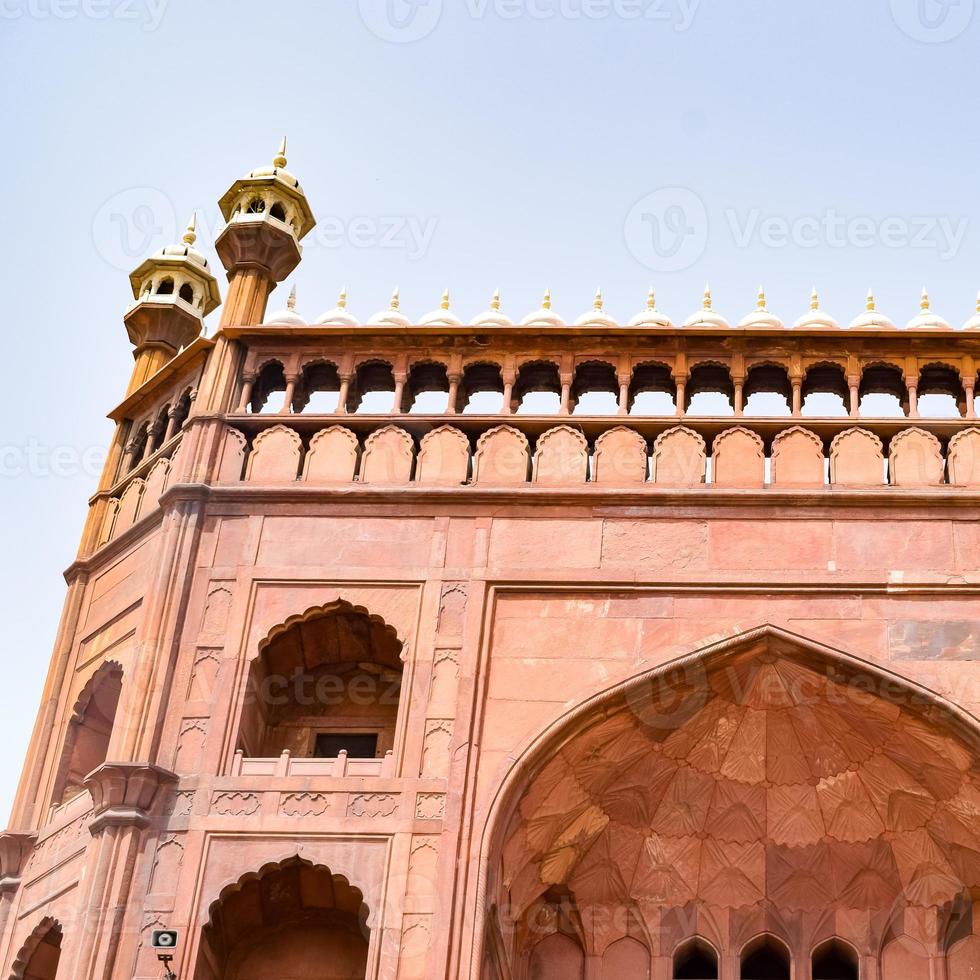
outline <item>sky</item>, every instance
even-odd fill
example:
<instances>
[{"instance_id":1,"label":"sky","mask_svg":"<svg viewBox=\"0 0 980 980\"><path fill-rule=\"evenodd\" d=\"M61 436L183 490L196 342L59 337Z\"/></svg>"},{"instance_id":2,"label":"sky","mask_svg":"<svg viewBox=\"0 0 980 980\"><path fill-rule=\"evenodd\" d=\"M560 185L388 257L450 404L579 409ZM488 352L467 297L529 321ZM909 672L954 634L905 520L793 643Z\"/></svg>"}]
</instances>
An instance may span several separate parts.
<instances>
[{"instance_id":1,"label":"sky","mask_svg":"<svg viewBox=\"0 0 980 980\"><path fill-rule=\"evenodd\" d=\"M601 285L607 310L624 321L640 309L652 284L661 309L680 320L695 310L709 281L716 309L735 321L753 307L758 285L765 284L769 308L791 322L806 310L811 286L818 285L823 306L845 323L859 313L872 286L880 309L902 324L913 316L924 284L936 310L958 326L972 314L980 281L977 187L980 18L968 0L278 0L0 0L0 123L8 172L0 250L6 313L0 444L5 660L0 710L0 812L9 812L66 593L61 573L72 561L112 427L104 416L123 396L133 361L121 317L131 297L127 275L147 255L178 237L192 211L199 211L200 246L219 269L211 243L221 226L216 201L239 175L270 162L284 133L289 137L289 169L301 179L318 221L298 270L272 299L275 310L295 283L299 312L313 320L348 286L350 309L364 319L385 305L395 284L410 317L435 309L448 285L455 311L467 319L486 308L495 287L515 319L536 308L550 286L556 310L570 320L586 310Z\"/></svg>"}]
</instances>

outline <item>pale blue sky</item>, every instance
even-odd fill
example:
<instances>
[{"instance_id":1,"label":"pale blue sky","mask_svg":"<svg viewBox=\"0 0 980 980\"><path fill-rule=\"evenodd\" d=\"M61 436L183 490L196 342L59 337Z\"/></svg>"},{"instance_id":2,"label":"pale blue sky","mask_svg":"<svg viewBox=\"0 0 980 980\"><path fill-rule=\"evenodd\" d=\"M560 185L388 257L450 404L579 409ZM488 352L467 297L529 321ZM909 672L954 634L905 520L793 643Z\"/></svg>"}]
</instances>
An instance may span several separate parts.
<instances>
[{"instance_id":1,"label":"pale blue sky","mask_svg":"<svg viewBox=\"0 0 980 980\"><path fill-rule=\"evenodd\" d=\"M112 434L104 415L123 394L132 361L121 318L129 297L126 273L200 208L204 249L217 222L216 200L239 174L270 161L282 132L290 137L289 159L321 224L296 275L300 311L313 318L348 284L351 308L363 318L384 305L396 282L410 316L433 309L447 283L461 316L481 311L499 284L507 311L517 317L538 306L543 287L552 286L556 309L571 319L589 307L595 286L602 285L609 310L625 320L642 306L649 283L656 284L661 308L681 320L698 305L705 280L711 280L717 309L736 320L752 307L758 282L766 283L771 308L791 321L803 312L814 281L827 307L845 322L857 314L871 284L883 309L902 324L916 312L919 288L928 283L935 308L959 326L972 311L980 279L980 233L976 227L978 19L971 0L586 0L329 0L0 0L0 72L7 189L1 246L6 302L6 360L0 451L7 642L0 734L0 811L7 812L33 720L65 592L60 573L72 560L96 474L92 459Z\"/></svg>"}]
</instances>

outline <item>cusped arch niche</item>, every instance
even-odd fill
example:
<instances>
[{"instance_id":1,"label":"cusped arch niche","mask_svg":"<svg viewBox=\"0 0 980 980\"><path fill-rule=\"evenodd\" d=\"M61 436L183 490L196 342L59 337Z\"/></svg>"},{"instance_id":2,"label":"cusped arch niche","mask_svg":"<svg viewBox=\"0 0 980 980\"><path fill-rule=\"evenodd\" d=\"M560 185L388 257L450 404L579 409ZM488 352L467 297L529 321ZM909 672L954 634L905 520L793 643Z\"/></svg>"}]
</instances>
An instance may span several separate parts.
<instances>
[{"instance_id":1,"label":"cusped arch niche","mask_svg":"<svg viewBox=\"0 0 980 980\"><path fill-rule=\"evenodd\" d=\"M202 930L193 980L306 980L311 977L328 976L333 980L361 980L366 976L370 934L367 908L361 891L343 876L298 856L251 871L223 889L210 907L207 921Z\"/></svg>"},{"instance_id":2,"label":"cusped arch niche","mask_svg":"<svg viewBox=\"0 0 980 980\"><path fill-rule=\"evenodd\" d=\"M600 694L565 715L518 758L493 803L482 846L481 907L485 931L472 962L470 977L523 976L531 955L529 924L549 895L561 895L567 921L614 922L628 910L656 942L652 957L669 956L710 922L721 957L737 959L754 937L772 935L791 950L796 975L802 975L816 935L838 938L862 956L877 958L890 938L881 910L893 910L892 921L934 920L980 887L980 738L974 718L934 694L872 664L770 625L690 654ZM585 958L597 957L588 928L581 931ZM934 947L924 954L939 964L945 951Z\"/></svg>"}]
</instances>

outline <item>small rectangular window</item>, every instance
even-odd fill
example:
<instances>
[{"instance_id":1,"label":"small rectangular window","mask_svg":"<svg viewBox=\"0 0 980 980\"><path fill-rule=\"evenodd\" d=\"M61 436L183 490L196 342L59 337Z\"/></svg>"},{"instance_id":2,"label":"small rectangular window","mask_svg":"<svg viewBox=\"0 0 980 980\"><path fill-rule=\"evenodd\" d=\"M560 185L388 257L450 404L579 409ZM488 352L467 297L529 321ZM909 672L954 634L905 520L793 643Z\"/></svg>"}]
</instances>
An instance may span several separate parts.
<instances>
[{"instance_id":1,"label":"small rectangular window","mask_svg":"<svg viewBox=\"0 0 980 980\"><path fill-rule=\"evenodd\" d=\"M315 740L314 753L314 758L337 758L341 750L346 750L349 758L362 759L374 759L377 754L378 734L324 733L318 733Z\"/></svg>"}]
</instances>

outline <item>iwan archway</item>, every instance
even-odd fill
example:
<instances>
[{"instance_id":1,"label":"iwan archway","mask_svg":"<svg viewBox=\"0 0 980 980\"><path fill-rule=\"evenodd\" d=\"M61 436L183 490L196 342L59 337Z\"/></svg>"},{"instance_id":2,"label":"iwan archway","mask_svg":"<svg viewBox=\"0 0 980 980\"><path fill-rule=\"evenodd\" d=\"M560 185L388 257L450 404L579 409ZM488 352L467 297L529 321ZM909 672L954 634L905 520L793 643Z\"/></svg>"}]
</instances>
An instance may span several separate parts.
<instances>
[{"instance_id":1,"label":"iwan archway","mask_svg":"<svg viewBox=\"0 0 980 980\"><path fill-rule=\"evenodd\" d=\"M931 693L869 663L773 627L764 627L693 654L589 700L552 727L516 764L494 806L483 847L481 912L484 926L469 974L489 980L613 980L707 976L728 980L759 980L770 975L805 980L836 969L865 980L942 976L955 980L980 975L980 738L976 720Z\"/></svg>"}]
</instances>

